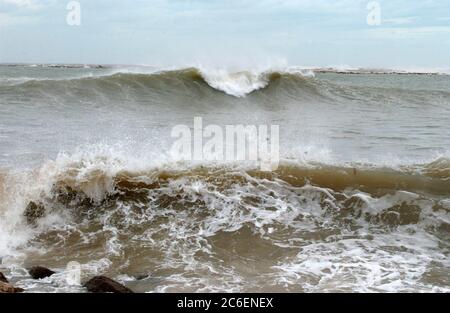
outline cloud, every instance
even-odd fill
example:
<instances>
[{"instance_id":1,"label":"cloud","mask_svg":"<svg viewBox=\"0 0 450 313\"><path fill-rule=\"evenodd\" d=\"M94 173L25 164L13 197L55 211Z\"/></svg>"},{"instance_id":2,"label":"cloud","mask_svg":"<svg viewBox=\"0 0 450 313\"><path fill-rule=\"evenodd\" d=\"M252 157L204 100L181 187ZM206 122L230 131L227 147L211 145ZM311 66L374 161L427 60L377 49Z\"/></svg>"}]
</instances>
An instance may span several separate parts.
<instances>
[{"instance_id":1,"label":"cloud","mask_svg":"<svg viewBox=\"0 0 450 313\"><path fill-rule=\"evenodd\" d=\"M15 6L21 8L35 8L39 6L39 4L34 0L1 0L0 3L3 3L9 5Z\"/></svg>"},{"instance_id":2,"label":"cloud","mask_svg":"<svg viewBox=\"0 0 450 313\"><path fill-rule=\"evenodd\" d=\"M0 27L13 26L15 25L29 23L37 20L39 18L35 17L23 16L18 16L10 14L0 12Z\"/></svg>"},{"instance_id":3,"label":"cloud","mask_svg":"<svg viewBox=\"0 0 450 313\"><path fill-rule=\"evenodd\" d=\"M8 26L25 25L38 22L44 18L42 14L44 8L47 8L57 3L58 0L0 0L0 26L4 27Z\"/></svg>"},{"instance_id":4,"label":"cloud","mask_svg":"<svg viewBox=\"0 0 450 313\"><path fill-rule=\"evenodd\" d=\"M3 5L12 7L23 10L24 9L34 10L41 9L49 5L55 4L57 0L0 0L0 5Z\"/></svg>"},{"instance_id":5,"label":"cloud","mask_svg":"<svg viewBox=\"0 0 450 313\"><path fill-rule=\"evenodd\" d=\"M413 16L415 17L401 17L397 18L383 19L382 22L383 23L395 25L402 25L409 24L413 23L419 19L420 18Z\"/></svg>"},{"instance_id":6,"label":"cloud","mask_svg":"<svg viewBox=\"0 0 450 313\"><path fill-rule=\"evenodd\" d=\"M9 4L13 4L19 6L27 6L32 5L34 1L32 0L2 0L2 2Z\"/></svg>"},{"instance_id":7,"label":"cloud","mask_svg":"<svg viewBox=\"0 0 450 313\"><path fill-rule=\"evenodd\" d=\"M67 3L71 0L0 0L0 26L11 25L11 31L2 31L2 40L11 44L2 46L0 58L12 60L29 60L27 54L20 55L21 51L33 51L35 55L47 60L71 60L118 63L149 63L174 60L188 59L201 53L207 58L217 51L218 58L228 55L233 56L238 52L242 55L252 55L258 51L309 64L343 63L360 62L374 63L378 56L373 53L373 43L387 54L393 51L404 51L405 56L411 47L427 49L443 44L450 44L449 27L445 14L450 8L450 0L425 0L421 1L401 0L380 0L382 24L377 27L370 27L366 22L369 11L366 6L370 0L136 0L132 1L114 0L80 0L82 13L82 27L70 27L66 25ZM48 55L44 55L40 45L52 46ZM39 38L39 45L35 44L34 38ZM448 56L443 55L440 60L447 60ZM79 49L82 53L72 52Z\"/></svg>"}]
</instances>

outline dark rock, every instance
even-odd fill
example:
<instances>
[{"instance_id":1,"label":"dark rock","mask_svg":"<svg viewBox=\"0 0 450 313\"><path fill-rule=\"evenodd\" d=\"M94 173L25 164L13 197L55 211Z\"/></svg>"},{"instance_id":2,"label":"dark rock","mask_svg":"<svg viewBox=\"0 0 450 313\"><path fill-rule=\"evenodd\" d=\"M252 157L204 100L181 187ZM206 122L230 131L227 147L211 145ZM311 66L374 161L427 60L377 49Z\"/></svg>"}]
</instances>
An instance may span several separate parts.
<instances>
[{"instance_id":1,"label":"dark rock","mask_svg":"<svg viewBox=\"0 0 450 313\"><path fill-rule=\"evenodd\" d=\"M89 292L96 293L132 293L134 292L130 289L115 281L104 276L96 276L84 284L84 288L85 286Z\"/></svg>"},{"instance_id":2,"label":"dark rock","mask_svg":"<svg viewBox=\"0 0 450 313\"><path fill-rule=\"evenodd\" d=\"M32 267L29 271L30 276L34 279L41 279L52 276L55 272L47 268L39 266L35 266L37 267Z\"/></svg>"},{"instance_id":3,"label":"dark rock","mask_svg":"<svg viewBox=\"0 0 450 313\"><path fill-rule=\"evenodd\" d=\"M2 282L0 282L0 293L19 293L25 291L21 288L19 288L15 287L8 283Z\"/></svg>"},{"instance_id":4,"label":"dark rock","mask_svg":"<svg viewBox=\"0 0 450 313\"><path fill-rule=\"evenodd\" d=\"M0 272L0 282L6 283L10 283L9 282L6 277L5 277L3 273Z\"/></svg>"},{"instance_id":5,"label":"dark rock","mask_svg":"<svg viewBox=\"0 0 450 313\"><path fill-rule=\"evenodd\" d=\"M26 217L28 224L32 224L36 223L36 220L44 216L45 212L45 207L40 203L30 202L27 206L25 210L24 215Z\"/></svg>"}]
</instances>

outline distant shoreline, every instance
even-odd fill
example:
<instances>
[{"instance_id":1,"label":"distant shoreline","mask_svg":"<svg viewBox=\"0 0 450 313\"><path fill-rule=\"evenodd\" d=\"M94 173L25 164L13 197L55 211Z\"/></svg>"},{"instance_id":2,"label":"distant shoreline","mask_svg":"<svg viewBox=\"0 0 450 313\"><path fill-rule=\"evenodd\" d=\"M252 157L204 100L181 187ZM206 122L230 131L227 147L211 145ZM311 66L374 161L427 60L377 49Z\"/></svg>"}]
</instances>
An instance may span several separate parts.
<instances>
[{"instance_id":1,"label":"distant shoreline","mask_svg":"<svg viewBox=\"0 0 450 313\"><path fill-rule=\"evenodd\" d=\"M350 68L320 67L288 66L289 69L297 69L313 71L315 73L328 73L348 75L368 74L373 75L384 75L388 74L393 75L426 75L430 76L439 75L450 75L450 70L434 70L430 69L429 71L425 70L416 70L380 68L381 69L373 68L366 68L362 67L358 68ZM127 67L158 68L157 67L148 65L135 65L113 64L99 64L55 63L0 63L0 66L11 67L19 67L23 66L26 67L55 68L78 69L103 69ZM180 66L178 69L189 68L193 66ZM163 66L160 70L164 70Z\"/></svg>"}]
</instances>

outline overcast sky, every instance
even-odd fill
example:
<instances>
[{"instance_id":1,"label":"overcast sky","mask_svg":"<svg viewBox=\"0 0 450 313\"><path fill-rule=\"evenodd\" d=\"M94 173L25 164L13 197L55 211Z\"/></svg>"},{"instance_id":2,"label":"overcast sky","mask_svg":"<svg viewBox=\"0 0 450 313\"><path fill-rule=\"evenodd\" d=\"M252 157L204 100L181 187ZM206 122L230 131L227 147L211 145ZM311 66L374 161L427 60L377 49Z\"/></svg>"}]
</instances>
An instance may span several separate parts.
<instances>
[{"instance_id":1,"label":"overcast sky","mask_svg":"<svg viewBox=\"0 0 450 313\"><path fill-rule=\"evenodd\" d=\"M80 0L81 26L69 26L66 21L68 0L0 0L0 62L51 63L78 63L176 65L193 63L223 65L238 65L280 62L296 65L315 66L348 65L352 66L419 67L450 68L450 0L380 0L381 24L372 26L367 23L367 16L372 11L367 8L369 0L213 0Z\"/></svg>"}]
</instances>

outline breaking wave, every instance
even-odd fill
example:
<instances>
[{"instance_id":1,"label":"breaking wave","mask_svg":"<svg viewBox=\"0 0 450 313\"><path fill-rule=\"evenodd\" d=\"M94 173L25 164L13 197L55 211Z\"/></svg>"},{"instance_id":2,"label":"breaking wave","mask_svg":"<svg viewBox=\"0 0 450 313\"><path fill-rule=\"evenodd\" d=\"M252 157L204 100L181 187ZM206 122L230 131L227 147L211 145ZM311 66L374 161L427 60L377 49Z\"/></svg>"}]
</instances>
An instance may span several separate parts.
<instances>
[{"instance_id":1,"label":"breaking wave","mask_svg":"<svg viewBox=\"0 0 450 313\"><path fill-rule=\"evenodd\" d=\"M316 69L315 73L302 69L230 71L195 68L163 70L152 68L99 68L88 66L39 66L1 69L0 88L1 107L0 140L0 247L1 271L26 291L84 291L65 283L64 272L67 262L76 261L81 264L85 278L100 274L115 278L137 291L187 292L210 291L277 292L376 291L415 292L450 291L450 198L450 162L448 149L449 78L443 75L425 76L354 70L339 75L335 69ZM280 144L282 161L277 171L267 173L248 163L181 162L167 158L169 129L175 124L191 125L193 116L204 116L205 123L230 124L266 124L283 125ZM42 281L30 280L25 268L44 264L60 273Z\"/></svg>"},{"instance_id":2,"label":"breaking wave","mask_svg":"<svg viewBox=\"0 0 450 313\"><path fill-rule=\"evenodd\" d=\"M332 166L323 164L299 164L285 160L277 171L268 173L231 164L188 167L180 163L147 165L101 153L62 155L39 169L23 175L3 173L0 180L2 208L0 254L6 258L20 258L20 250L37 259L67 261L65 256L81 261L85 260L86 276L100 271L114 274L151 272L165 282L145 287L155 291L186 291L193 290L216 291L260 291L262 269L266 288L280 288L293 291L392 291L429 290L427 278L431 271L442 270L448 265L448 258L436 247L448 246L450 203L448 197L450 186L450 160L442 158L428 164L393 169L359 165ZM252 270L243 262L233 261L234 251L259 267ZM434 283L435 290L448 291L448 283ZM331 282L340 279L339 289Z\"/></svg>"},{"instance_id":3,"label":"breaking wave","mask_svg":"<svg viewBox=\"0 0 450 313\"><path fill-rule=\"evenodd\" d=\"M283 77L294 79L297 77L314 77L313 71L304 70L278 71L246 71L232 72L224 70L202 70L194 68L187 68L189 69L162 71L153 71L146 73L120 71L122 70L113 71L112 74L101 74L95 75L91 74L87 76L75 78L57 80L44 78L31 78L31 77L4 79L0 84L14 86L20 85L23 87L35 88L70 87L75 87L84 83L92 83L93 87L111 84L115 84L121 86L137 86L150 87L159 84L167 84L173 87L189 87L193 84L205 84L212 88L232 96L239 97L243 97L258 90L266 88L269 84Z\"/></svg>"}]
</instances>

